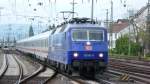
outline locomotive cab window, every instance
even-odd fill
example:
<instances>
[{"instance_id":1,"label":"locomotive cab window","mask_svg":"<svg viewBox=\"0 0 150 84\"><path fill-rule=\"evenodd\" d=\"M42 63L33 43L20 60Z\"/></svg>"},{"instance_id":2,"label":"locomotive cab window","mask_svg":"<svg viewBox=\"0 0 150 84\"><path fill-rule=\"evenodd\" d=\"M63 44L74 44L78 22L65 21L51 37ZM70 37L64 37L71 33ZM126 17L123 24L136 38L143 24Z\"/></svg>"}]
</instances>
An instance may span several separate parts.
<instances>
[{"instance_id":1,"label":"locomotive cab window","mask_svg":"<svg viewBox=\"0 0 150 84\"><path fill-rule=\"evenodd\" d=\"M75 41L103 41L104 39L104 32L101 30L92 30L88 29L90 30L86 29L76 29L72 30L72 40Z\"/></svg>"},{"instance_id":2,"label":"locomotive cab window","mask_svg":"<svg viewBox=\"0 0 150 84\"><path fill-rule=\"evenodd\" d=\"M103 31L90 30L89 33L89 40L92 41L103 41Z\"/></svg>"},{"instance_id":3,"label":"locomotive cab window","mask_svg":"<svg viewBox=\"0 0 150 84\"><path fill-rule=\"evenodd\" d=\"M73 30L72 35L73 41L83 41L87 40L87 31L83 30Z\"/></svg>"}]
</instances>

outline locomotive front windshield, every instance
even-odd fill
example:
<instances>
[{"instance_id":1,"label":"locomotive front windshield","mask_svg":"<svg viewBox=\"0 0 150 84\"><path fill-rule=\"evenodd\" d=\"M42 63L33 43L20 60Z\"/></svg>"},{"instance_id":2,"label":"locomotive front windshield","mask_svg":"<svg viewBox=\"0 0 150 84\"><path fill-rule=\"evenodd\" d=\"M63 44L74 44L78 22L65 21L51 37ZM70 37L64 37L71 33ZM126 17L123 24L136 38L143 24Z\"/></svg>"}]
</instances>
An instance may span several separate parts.
<instances>
[{"instance_id":1,"label":"locomotive front windshield","mask_svg":"<svg viewBox=\"0 0 150 84\"><path fill-rule=\"evenodd\" d=\"M72 40L75 41L103 41L104 37L103 31L101 30L93 30L87 29L89 30L85 29L76 29L72 30Z\"/></svg>"}]
</instances>

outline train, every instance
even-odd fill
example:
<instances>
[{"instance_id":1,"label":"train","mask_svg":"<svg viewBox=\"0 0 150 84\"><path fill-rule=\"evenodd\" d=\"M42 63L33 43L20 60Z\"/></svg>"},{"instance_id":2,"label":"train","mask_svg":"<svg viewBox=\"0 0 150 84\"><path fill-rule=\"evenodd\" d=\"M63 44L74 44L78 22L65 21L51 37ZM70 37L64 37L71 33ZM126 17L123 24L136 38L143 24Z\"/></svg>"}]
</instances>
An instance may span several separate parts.
<instances>
[{"instance_id":1,"label":"train","mask_svg":"<svg viewBox=\"0 0 150 84\"><path fill-rule=\"evenodd\" d=\"M71 75L74 71L75 72L79 73L80 75L87 74L91 76L95 76L96 74L105 72L107 70L108 60L108 48L107 33L107 29L103 27L100 27L100 25L96 23L97 22L88 18L74 18L66 22L64 22L51 30L31 37L20 40L16 42L16 49L24 53L28 53L34 55L36 58L46 62L47 63Z\"/></svg>"}]
</instances>

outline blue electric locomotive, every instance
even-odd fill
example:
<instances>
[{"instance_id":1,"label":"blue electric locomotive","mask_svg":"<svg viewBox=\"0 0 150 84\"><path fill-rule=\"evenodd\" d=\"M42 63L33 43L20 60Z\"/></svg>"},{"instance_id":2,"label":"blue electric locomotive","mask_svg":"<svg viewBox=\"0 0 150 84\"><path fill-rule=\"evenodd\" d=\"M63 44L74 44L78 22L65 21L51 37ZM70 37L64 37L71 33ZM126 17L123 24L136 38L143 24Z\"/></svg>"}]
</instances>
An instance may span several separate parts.
<instances>
[{"instance_id":1,"label":"blue electric locomotive","mask_svg":"<svg viewBox=\"0 0 150 84\"><path fill-rule=\"evenodd\" d=\"M80 74L85 73L91 73L93 76L96 72L97 73L104 71L106 69L108 61L108 46L107 37L107 33L106 29L101 27L97 24L93 23L87 19L72 19L74 20L69 22L71 23L68 23L62 26L61 26L60 30L58 27L58 30L54 30L55 32L55 34L50 36L50 41L53 43L51 44L53 45L49 46L49 50L48 59L50 60L63 70L70 72L73 72L74 70L78 70Z\"/></svg>"}]
</instances>

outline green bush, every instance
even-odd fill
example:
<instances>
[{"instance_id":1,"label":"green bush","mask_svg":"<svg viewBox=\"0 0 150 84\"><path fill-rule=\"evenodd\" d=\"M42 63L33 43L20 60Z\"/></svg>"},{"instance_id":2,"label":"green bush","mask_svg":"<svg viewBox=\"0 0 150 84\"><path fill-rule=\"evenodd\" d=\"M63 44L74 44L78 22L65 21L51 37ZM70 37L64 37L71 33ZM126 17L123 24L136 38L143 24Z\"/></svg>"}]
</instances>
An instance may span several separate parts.
<instances>
[{"instance_id":1,"label":"green bush","mask_svg":"<svg viewBox=\"0 0 150 84\"><path fill-rule=\"evenodd\" d=\"M150 53L148 53L147 52L146 57L150 57Z\"/></svg>"},{"instance_id":2,"label":"green bush","mask_svg":"<svg viewBox=\"0 0 150 84\"><path fill-rule=\"evenodd\" d=\"M122 37L120 37L120 38L116 40L116 48L114 50L116 54L120 54L127 55L129 54L129 38L126 36ZM132 41L130 41L130 55L134 55L137 56L140 51L141 53L141 48L140 44L136 43Z\"/></svg>"}]
</instances>

